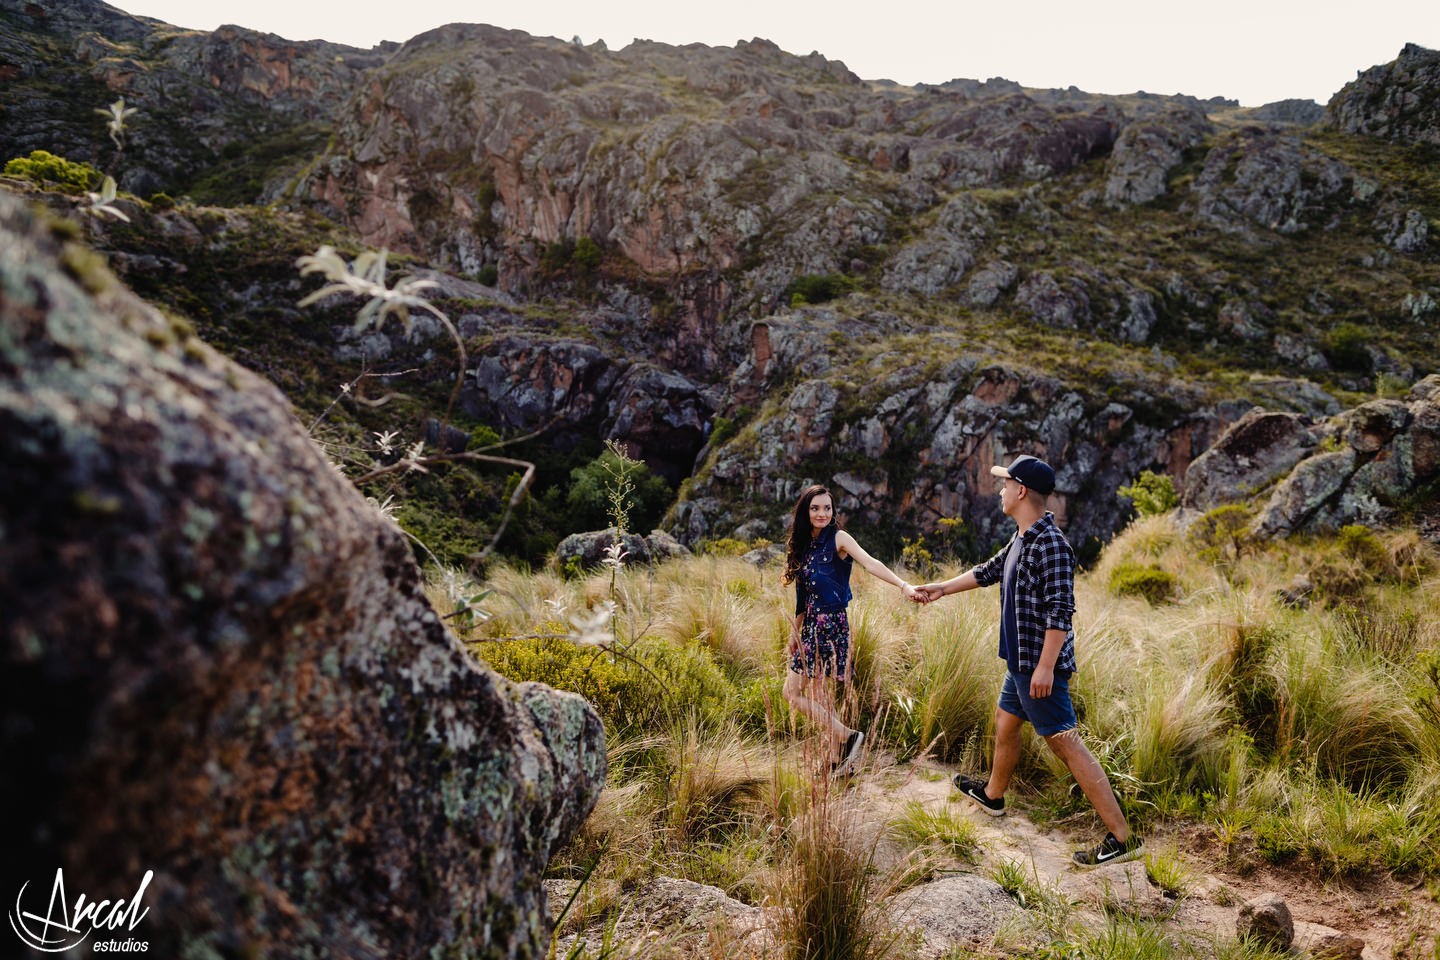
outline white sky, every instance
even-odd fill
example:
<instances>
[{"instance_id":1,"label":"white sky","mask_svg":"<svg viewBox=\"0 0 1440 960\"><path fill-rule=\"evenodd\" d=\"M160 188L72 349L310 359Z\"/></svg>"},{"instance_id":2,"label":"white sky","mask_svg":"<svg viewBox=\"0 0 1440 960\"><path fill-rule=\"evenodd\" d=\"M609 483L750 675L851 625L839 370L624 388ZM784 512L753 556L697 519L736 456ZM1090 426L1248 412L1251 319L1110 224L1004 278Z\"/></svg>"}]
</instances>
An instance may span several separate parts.
<instances>
[{"instance_id":1,"label":"white sky","mask_svg":"<svg viewBox=\"0 0 1440 960\"><path fill-rule=\"evenodd\" d=\"M1001 76L1030 87L1077 87L1095 93L1146 92L1228 97L1248 107L1291 97L1325 102L1359 71L1394 59L1406 41L1440 49L1440 4L1433 0L1195 0L1182 4L1169 0L1017 1L915 0L897 6L882 0L688 0L345 0L109 0L125 11L207 31L227 22L296 40L321 39L367 48L382 40L402 41L443 23L476 22L589 43L601 38L614 51L637 37L679 45L696 41L720 47L761 36L798 55L816 50L867 79L888 78L904 84Z\"/></svg>"}]
</instances>

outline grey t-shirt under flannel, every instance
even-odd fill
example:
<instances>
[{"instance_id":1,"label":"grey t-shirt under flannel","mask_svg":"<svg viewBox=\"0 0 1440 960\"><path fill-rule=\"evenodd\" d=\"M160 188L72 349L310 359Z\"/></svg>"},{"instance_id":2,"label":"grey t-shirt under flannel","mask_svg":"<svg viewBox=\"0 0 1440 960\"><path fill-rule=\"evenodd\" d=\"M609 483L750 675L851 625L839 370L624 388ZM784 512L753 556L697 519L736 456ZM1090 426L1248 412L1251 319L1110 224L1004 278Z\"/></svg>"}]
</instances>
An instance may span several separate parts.
<instances>
[{"instance_id":1,"label":"grey t-shirt under flannel","mask_svg":"<svg viewBox=\"0 0 1440 960\"><path fill-rule=\"evenodd\" d=\"M1055 673L1069 676L1075 669L1073 625L1075 561L1073 549L1055 524L1053 514L1048 512L993 556L973 569L978 585L988 586L1005 581L1002 616L1000 653L1012 673L1032 673L1038 664L1048 628L1065 631L1065 639L1055 665ZM1018 547L1013 567L1013 577L1007 575L1007 562L1012 546ZM1005 629L1012 623L1015 632L1012 643Z\"/></svg>"}]
</instances>

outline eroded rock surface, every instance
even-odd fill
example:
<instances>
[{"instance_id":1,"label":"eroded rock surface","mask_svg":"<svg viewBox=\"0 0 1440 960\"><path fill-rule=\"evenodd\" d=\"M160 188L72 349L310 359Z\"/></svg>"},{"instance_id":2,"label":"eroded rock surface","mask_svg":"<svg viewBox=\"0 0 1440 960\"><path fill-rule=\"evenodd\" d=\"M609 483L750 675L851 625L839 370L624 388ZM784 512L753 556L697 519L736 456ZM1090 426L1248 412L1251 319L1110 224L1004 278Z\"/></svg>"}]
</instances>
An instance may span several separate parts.
<instances>
[{"instance_id":1,"label":"eroded rock surface","mask_svg":"<svg viewBox=\"0 0 1440 960\"><path fill-rule=\"evenodd\" d=\"M0 196L0 644L0 724L12 821L5 882L47 881L61 865L72 889L110 897L128 894L153 869L143 930L151 955L420 956L438 952L497 958L541 956L549 930L538 876L551 854L585 819L605 781L606 759L601 721L582 699L537 685L513 686L464 653L428 604L406 541L324 460L274 386L226 359L126 291L90 252L10 198Z\"/></svg>"}]
</instances>

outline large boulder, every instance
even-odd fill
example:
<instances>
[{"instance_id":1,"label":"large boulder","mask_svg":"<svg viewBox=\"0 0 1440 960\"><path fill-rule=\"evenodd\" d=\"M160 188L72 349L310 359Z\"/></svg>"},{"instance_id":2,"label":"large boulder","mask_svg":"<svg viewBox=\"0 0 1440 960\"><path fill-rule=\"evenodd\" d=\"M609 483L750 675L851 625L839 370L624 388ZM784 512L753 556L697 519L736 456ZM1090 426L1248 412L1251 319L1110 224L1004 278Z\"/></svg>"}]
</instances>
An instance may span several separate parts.
<instances>
[{"instance_id":1,"label":"large boulder","mask_svg":"<svg viewBox=\"0 0 1440 960\"><path fill-rule=\"evenodd\" d=\"M418 956L531 957L543 955L549 930L539 876L549 858L587 816L605 780L606 760L601 722L584 700L537 685L513 686L464 652L428 603L404 536L332 469L274 386L226 359L123 289L88 250L11 199L0 196L0 642L0 718L10 830L3 888L44 898L59 867L69 890L96 900L130 895L153 870L134 935L156 956Z\"/></svg>"},{"instance_id":2,"label":"large boulder","mask_svg":"<svg viewBox=\"0 0 1440 960\"><path fill-rule=\"evenodd\" d=\"M1331 418L1319 429L1320 443L1315 452L1299 462L1277 486L1251 526L1261 536L1287 535L1299 531L1334 529L1349 524L1379 525L1391 521L1399 504L1440 477L1440 374L1432 374L1413 386L1404 398L1373 400Z\"/></svg>"},{"instance_id":3,"label":"large boulder","mask_svg":"<svg viewBox=\"0 0 1440 960\"><path fill-rule=\"evenodd\" d=\"M1316 446L1318 439L1307 415L1270 411L1257 407L1247 413L1228 428L1213 445L1190 464L1185 473L1182 506L1189 510L1205 511L1220 505L1248 498L1285 475Z\"/></svg>"},{"instance_id":4,"label":"large boulder","mask_svg":"<svg viewBox=\"0 0 1440 960\"><path fill-rule=\"evenodd\" d=\"M572 534L563 539L556 549L556 561L563 570L570 566L584 571L595 568L613 557L623 565L655 563L690 555L690 551L672 536L662 530L655 530L645 536L629 532L621 532L613 528ZM617 540L621 548L618 555L613 552Z\"/></svg>"},{"instance_id":5,"label":"large boulder","mask_svg":"<svg viewBox=\"0 0 1440 960\"><path fill-rule=\"evenodd\" d=\"M1023 912L1013 899L993 880L973 874L959 874L915 886L889 899L886 906L898 925L913 929L918 935L914 956L927 958L953 955L965 949L974 949L991 946L1002 928L1016 920Z\"/></svg>"}]
</instances>

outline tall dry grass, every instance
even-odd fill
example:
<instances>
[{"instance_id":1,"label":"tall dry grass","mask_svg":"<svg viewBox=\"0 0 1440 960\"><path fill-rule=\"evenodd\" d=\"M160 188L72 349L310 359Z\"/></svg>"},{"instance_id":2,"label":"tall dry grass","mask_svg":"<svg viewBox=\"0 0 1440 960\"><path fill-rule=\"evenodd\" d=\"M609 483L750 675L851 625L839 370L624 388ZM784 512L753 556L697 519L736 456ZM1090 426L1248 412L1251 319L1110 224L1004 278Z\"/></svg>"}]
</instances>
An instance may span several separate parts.
<instances>
[{"instance_id":1,"label":"tall dry grass","mask_svg":"<svg viewBox=\"0 0 1440 960\"><path fill-rule=\"evenodd\" d=\"M1433 550L1411 537L1393 535L1250 546L1219 563L1205 561L1168 516L1147 519L1124 531L1077 581L1077 673L1070 682L1087 742L1112 775L1137 826L1162 815L1208 823L1235 856L1294 861L1341 879L1385 868L1440 879L1440 652L1440 587ZM776 951L794 957L884 954L896 941L874 905L905 880L874 862L875 825L861 823L827 776L829 752L808 722L792 716L779 693L794 590L779 583L779 566L758 569L735 558L704 556L574 579L496 567L485 585L493 591L479 635L547 633L565 627L566 614L616 602L616 635L650 666L632 679L685 686L665 697L684 708L658 712L652 728L612 734L612 779L595 813L553 868L568 877L596 865L578 913L590 920L622 907L628 890L659 874L710 883L783 916ZM869 746L882 752L866 769L929 752L954 768L987 768L994 704L1005 665L996 655L999 603L995 589L964 594L921 607L904 602L893 587L857 573L851 614L855 683L845 710L852 725L869 725ZM1070 814L1045 798L1066 791L1068 776L1028 729L1013 795L1017 809ZM1167 603L1111 593L1108 570L1121 563L1154 564L1173 575L1178 589ZM1146 955L1149 942L1122 930L1116 939ZM1318 570L1333 579L1326 588L1296 589ZM630 670L626 659L606 658L607 671Z\"/></svg>"}]
</instances>

